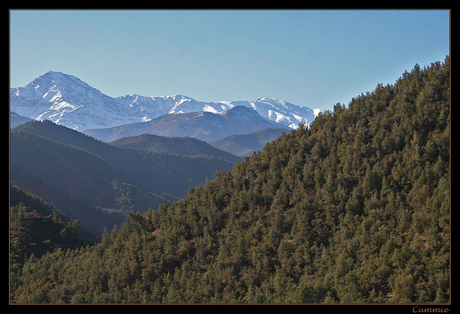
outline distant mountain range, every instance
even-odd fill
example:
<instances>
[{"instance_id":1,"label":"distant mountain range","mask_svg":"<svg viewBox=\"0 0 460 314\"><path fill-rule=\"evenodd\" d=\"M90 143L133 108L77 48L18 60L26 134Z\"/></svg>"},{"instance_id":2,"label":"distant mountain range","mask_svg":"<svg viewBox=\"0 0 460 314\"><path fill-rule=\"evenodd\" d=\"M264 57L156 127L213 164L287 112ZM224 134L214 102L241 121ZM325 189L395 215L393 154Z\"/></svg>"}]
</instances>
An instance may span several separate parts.
<instances>
[{"instance_id":1,"label":"distant mountain range","mask_svg":"<svg viewBox=\"0 0 460 314\"><path fill-rule=\"evenodd\" d=\"M310 124L321 110L299 106L280 100L272 98L261 98L256 100L205 102L197 101L189 97L181 95L153 97L147 97L134 94L113 98L102 93L74 76L58 72L51 71L20 87L10 89L10 109L18 115L38 120L48 120L75 130L110 128L122 125L143 122L148 122L168 114L176 114L174 120L179 117L180 123L186 116L176 115L180 113L202 112L216 114L225 112L235 107L240 106L251 108L262 117L277 124L277 127L288 127L294 129L302 122Z\"/></svg>"},{"instance_id":2,"label":"distant mountain range","mask_svg":"<svg viewBox=\"0 0 460 314\"><path fill-rule=\"evenodd\" d=\"M148 122L143 122L118 126L113 128L86 130L82 132L102 141L111 141L128 136L133 136L145 133L164 136L185 137L192 137L209 142L224 138L233 134L248 134L262 129L271 128L279 128L280 124L264 118L254 110L243 106L237 106L233 108L220 113L202 112L178 113L167 114Z\"/></svg>"}]
</instances>

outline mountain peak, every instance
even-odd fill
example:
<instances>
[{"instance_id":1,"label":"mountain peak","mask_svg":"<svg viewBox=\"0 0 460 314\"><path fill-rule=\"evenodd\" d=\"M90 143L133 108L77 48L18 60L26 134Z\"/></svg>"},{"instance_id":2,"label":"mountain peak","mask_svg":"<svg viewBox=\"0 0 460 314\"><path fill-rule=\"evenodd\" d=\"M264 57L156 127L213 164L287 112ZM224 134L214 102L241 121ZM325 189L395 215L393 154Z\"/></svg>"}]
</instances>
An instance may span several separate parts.
<instances>
[{"instance_id":1,"label":"mountain peak","mask_svg":"<svg viewBox=\"0 0 460 314\"><path fill-rule=\"evenodd\" d=\"M59 71L49 71L42 75L43 76L65 76L63 75L72 76Z\"/></svg>"},{"instance_id":2,"label":"mountain peak","mask_svg":"<svg viewBox=\"0 0 460 314\"><path fill-rule=\"evenodd\" d=\"M40 93L46 89L51 90L51 89L60 90L81 88L88 89L92 89L99 92L97 89L93 88L78 78L72 75L61 72L53 71L48 71L31 82L25 85L21 86L21 88L33 87L36 91Z\"/></svg>"},{"instance_id":3,"label":"mountain peak","mask_svg":"<svg viewBox=\"0 0 460 314\"><path fill-rule=\"evenodd\" d=\"M239 115L243 115L262 116L257 111L252 108L241 105L238 105L225 111L220 113L221 114L227 117L228 116L235 115L235 114Z\"/></svg>"},{"instance_id":4,"label":"mountain peak","mask_svg":"<svg viewBox=\"0 0 460 314\"><path fill-rule=\"evenodd\" d=\"M66 79L74 79L81 80L76 77L72 75L66 74L62 72L54 71L49 71L44 74L40 76L35 80L34 81L38 80L49 79L57 79L61 80Z\"/></svg>"},{"instance_id":5,"label":"mountain peak","mask_svg":"<svg viewBox=\"0 0 460 314\"><path fill-rule=\"evenodd\" d=\"M253 112L256 111L251 108L241 105L237 105L223 112Z\"/></svg>"}]
</instances>

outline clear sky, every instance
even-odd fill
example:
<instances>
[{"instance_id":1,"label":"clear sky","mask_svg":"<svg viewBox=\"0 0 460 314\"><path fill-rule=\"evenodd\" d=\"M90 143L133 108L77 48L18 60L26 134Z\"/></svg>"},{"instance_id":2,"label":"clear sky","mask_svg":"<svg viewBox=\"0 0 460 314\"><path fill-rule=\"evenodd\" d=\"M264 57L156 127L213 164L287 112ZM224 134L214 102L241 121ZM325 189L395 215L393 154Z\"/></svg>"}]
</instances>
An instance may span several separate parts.
<instances>
[{"instance_id":1,"label":"clear sky","mask_svg":"<svg viewBox=\"0 0 460 314\"><path fill-rule=\"evenodd\" d=\"M135 93L145 96L185 95L201 101L238 100L252 100L262 97L272 97L312 108L331 109L336 102L348 104L351 98L374 89L378 83L393 84L405 70L410 71L417 62L422 67L436 61L442 61L449 52L449 11L271 11L65 11L14 11L10 12L10 87L18 87L51 70L73 75L112 97Z\"/></svg>"}]
</instances>

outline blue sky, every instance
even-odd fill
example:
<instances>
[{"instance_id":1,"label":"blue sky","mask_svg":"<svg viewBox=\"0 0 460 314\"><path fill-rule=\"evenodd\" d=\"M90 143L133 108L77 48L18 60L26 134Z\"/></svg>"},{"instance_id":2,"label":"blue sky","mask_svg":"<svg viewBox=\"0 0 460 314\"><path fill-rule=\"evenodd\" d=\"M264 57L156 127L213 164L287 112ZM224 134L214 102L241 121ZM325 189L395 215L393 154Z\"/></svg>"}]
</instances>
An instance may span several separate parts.
<instances>
[{"instance_id":1,"label":"blue sky","mask_svg":"<svg viewBox=\"0 0 460 314\"><path fill-rule=\"evenodd\" d=\"M201 101L238 100L250 100L262 97L272 97L312 108L331 109L336 102L348 104L351 98L374 89L378 83L391 84L406 70L410 71L417 62L421 67L435 61L442 61L449 52L449 12L445 10L435 11L258 11L46 11L14 11L10 12L10 87L20 86L51 70L74 75L106 94L113 97L134 93L145 96L186 95Z\"/></svg>"}]
</instances>

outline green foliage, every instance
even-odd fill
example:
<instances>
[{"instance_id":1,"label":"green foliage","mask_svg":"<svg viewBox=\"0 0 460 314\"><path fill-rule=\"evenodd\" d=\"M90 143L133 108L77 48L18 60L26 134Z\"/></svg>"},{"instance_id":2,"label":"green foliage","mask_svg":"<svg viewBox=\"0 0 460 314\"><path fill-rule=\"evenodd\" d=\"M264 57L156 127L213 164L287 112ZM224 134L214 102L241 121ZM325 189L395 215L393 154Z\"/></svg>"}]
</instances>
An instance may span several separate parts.
<instances>
[{"instance_id":1,"label":"green foliage","mask_svg":"<svg viewBox=\"0 0 460 314\"><path fill-rule=\"evenodd\" d=\"M84 242L80 237L79 231L80 227L78 220L71 221L65 214L55 209L51 204L45 203L37 197L26 193L13 185L11 191L10 224L10 270L15 272L22 267L25 261L29 259L32 254L36 257L40 257L47 252L51 252L56 249L74 249L84 244ZM85 239L92 239L84 229L81 233ZM67 221L67 226L63 223Z\"/></svg>"},{"instance_id":2,"label":"green foliage","mask_svg":"<svg viewBox=\"0 0 460 314\"><path fill-rule=\"evenodd\" d=\"M76 250L58 251L38 257L32 256L14 276L15 283L11 299L19 303L109 303L366 303L449 302L449 232L449 57L443 63L438 62L422 69L417 65L411 73L406 72L394 85L378 85L372 93L362 94L352 100L347 108L338 104L333 111L318 116L310 128L303 126L266 145L261 153L255 154L236 164L232 172L216 173L216 179L188 190L187 197L173 204L166 202L144 214L131 212L120 230L106 231L100 244Z\"/></svg>"}]
</instances>

